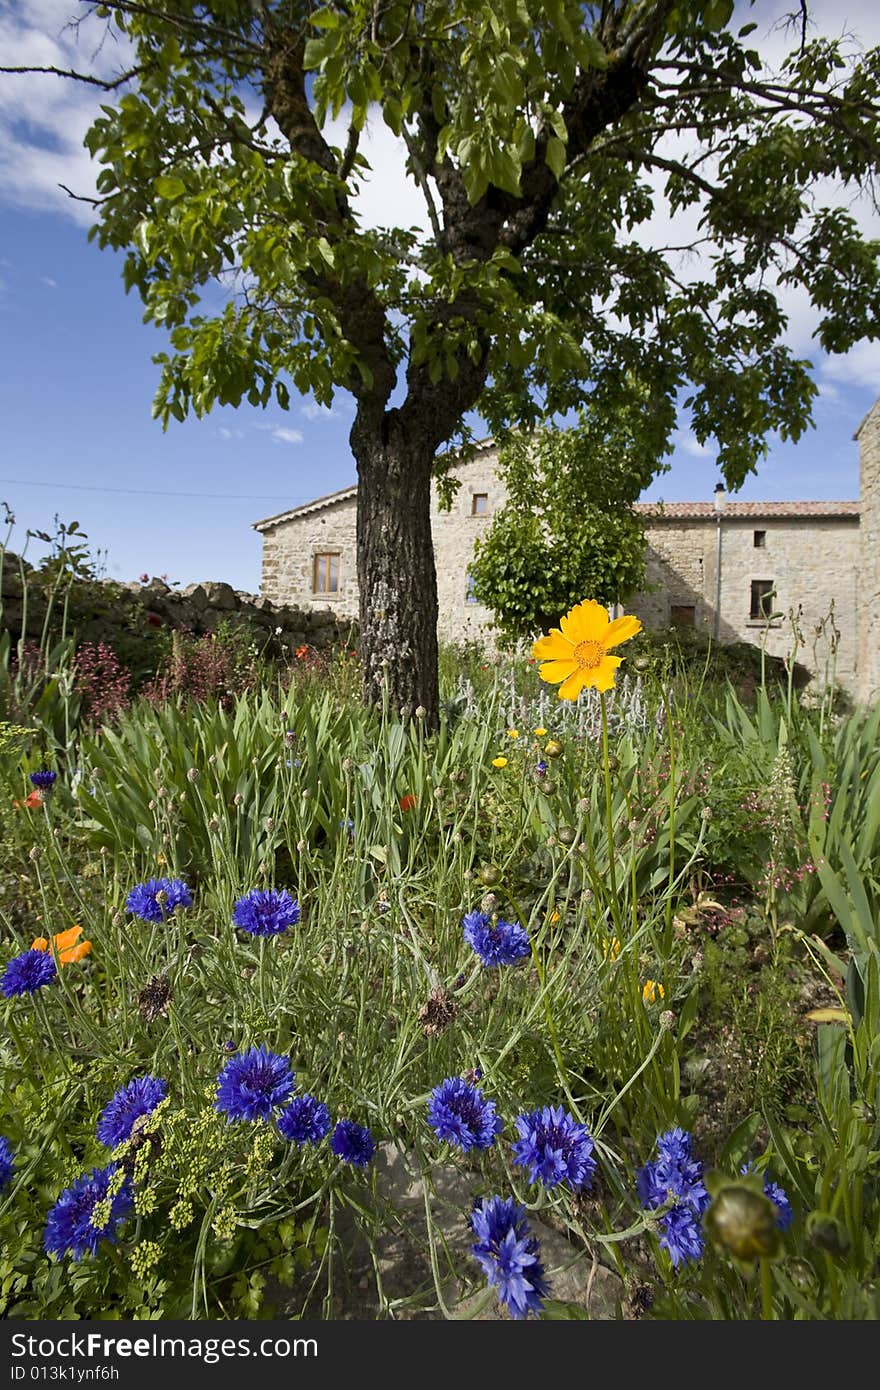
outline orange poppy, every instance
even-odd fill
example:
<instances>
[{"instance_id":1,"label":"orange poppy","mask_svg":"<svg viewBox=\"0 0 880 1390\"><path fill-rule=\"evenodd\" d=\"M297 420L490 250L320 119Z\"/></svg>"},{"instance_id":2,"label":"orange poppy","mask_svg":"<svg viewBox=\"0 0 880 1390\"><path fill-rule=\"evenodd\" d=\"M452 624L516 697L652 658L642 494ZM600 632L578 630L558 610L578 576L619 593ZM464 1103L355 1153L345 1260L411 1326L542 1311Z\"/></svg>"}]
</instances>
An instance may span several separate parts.
<instances>
[{"instance_id":1,"label":"orange poppy","mask_svg":"<svg viewBox=\"0 0 880 1390\"><path fill-rule=\"evenodd\" d=\"M41 792L36 788L24 799L13 799L13 805L18 809L33 809L43 805L43 797Z\"/></svg>"},{"instance_id":2,"label":"orange poppy","mask_svg":"<svg viewBox=\"0 0 880 1390\"><path fill-rule=\"evenodd\" d=\"M88 940L77 942L83 931L82 925L74 926L52 937L52 946L61 967L76 963L91 953L92 943ZM49 942L47 938L39 937L32 942L30 949L44 951L49 951Z\"/></svg>"},{"instance_id":3,"label":"orange poppy","mask_svg":"<svg viewBox=\"0 0 880 1390\"><path fill-rule=\"evenodd\" d=\"M417 798L412 794L406 794L399 798L399 804L402 811L407 812L414 809L417 803Z\"/></svg>"}]
</instances>

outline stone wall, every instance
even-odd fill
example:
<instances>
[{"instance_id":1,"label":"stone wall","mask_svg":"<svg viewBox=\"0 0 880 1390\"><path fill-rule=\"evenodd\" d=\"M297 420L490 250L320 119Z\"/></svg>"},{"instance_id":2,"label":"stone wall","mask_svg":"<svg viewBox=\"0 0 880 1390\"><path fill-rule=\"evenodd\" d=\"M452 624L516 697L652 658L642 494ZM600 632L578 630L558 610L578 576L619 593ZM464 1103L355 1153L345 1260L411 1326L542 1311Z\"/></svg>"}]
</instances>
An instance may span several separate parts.
<instances>
[{"instance_id":1,"label":"stone wall","mask_svg":"<svg viewBox=\"0 0 880 1390\"><path fill-rule=\"evenodd\" d=\"M859 564L873 564L874 595L878 587L877 545L867 562L854 503L848 514L826 516L792 512L785 516L761 515L757 505L748 516L736 515L736 502L722 516L721 602L717 633L720 642L748 641L781 658L793 651L794 632L787 616L769 625L750 616L751 581L757 579L773 580L777 592L774 606L785 615L800 610L799 625L804 637L797 658L821 679L831 656L829 616L833 601L834 621L840 634L835 677L851 693L857 686L858 623L857 602ZM263 535L263 593L307 607L313 603L330 604L337 613L355 617L359 608L356 575L356 490L352 487L335 500L314 503L256 524ZM715 508L707 502L695 518L673 514L687 505L678 503L663 516L638 504L646 522L647 588L626 603L650 627L662 628L691 615L695 629L715 636L718 546ZM438 634L447 641L490 640L490 610L467 599L467 573L476 538L484 532L507 495L495 472L498 448L486 440L475 458L457 469L461 484L450 513L439 509L436 487L432 487L431 520L438 579ZM340 591L335 597L312 593L314 554L332 550L340 554ZM867 452L869 467L880 473L880 408L870 436L875 453ZM880 598L864 606L864 624L877 623ZM486 495L486 511L474 515L473 495ZM877 644L877 627L867 628L861 646ZM754 546L755 530L764 531L764 546ZM878 527L878 509L875 505L873 526Z\"/></svg>"},{"instance_id":2,"label":"stone wall","mask_svg":"<svg viewBox=\"0 0 880 1390\"><path fill-rule=\"evenodd\" d=\"M262 593L272 600L286 600L307 608L310 604L325 604L341 616L356 619L360 603L356 569L356 495L353 488L348 494L320 505L310 504L255 524L263 536ZM437 567L439 615L438 634L448 641L483 637L492 614L485 606L467 601L467 569L473 555L474 541L490 524L493 512L501 506L507 494L495 474L497 447L480 448L476 458L455 470L461 484L450 511L441 511L436 485L431 486L431 523ZM339 591L336 595L316 594L313 589L315 555L337 553L340 557ZM486 495L487 512L473 514L473 495Z\"/></svg>"},{"instance_id":3,"label":"stone wall","mask_svg":"<svg viewBox=\"0 0 880 1390\"><path fill-rule=\"evenodd\" d=\"M67 629L81 642L105 642L115 649L123 638L129 645L139 632L148 636L165 627L198 637L217 630L222 623L244 628L260 648L281 659L303 645L321 650L355 640L351 622L343 620L329 606L304 609L290 603L235 590L225 582L207 581L179 589L155 577L145 584L75 579L70 592ZM50 610L44 575L8 551L3 553L0 571L0 630L7 629L17 641L25 620L26 638L39 640L49 610L51 632L58 632L63 616L63 601L58 597Z\"/></svg>"},{"instance_id":4,"label":"stone wall","mask_svg":"<svg viewBox=\"0 0 880 1390\"><path fill-rule=\"evenodd\" d=\"M781 658L791 654L794 644L793 612L803 638L796 657L821 680L826 670L831 674L831 611L838 632L835 673L837 681L852 694L857 686L857 613L860 531L858 515L779 518L735 515L722 515L720 617L716 635L721 642L748 641ZM648 544L647 581L663 586L658 590L633 596L625 605L650 626L666 627L673 621L673 606L694 607L694 626L714 636L717 586L718 524L714 518L689 521L652 519L647 527ZM750 616L752 580L771 580L777 592L772 607L784 616L768 623ZM764 546L755 546L755 532L764 532Z\"/></svg>"}]
</instances>

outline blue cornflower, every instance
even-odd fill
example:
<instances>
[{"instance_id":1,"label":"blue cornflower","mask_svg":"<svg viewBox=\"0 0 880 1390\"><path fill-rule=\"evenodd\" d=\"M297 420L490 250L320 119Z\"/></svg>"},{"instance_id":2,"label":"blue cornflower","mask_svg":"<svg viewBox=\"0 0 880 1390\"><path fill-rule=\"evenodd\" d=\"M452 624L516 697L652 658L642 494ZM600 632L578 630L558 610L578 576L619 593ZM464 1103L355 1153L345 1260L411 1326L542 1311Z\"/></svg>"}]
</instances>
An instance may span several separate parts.
<instances>
[{"instance_id":1,"label":"blue cornflower","mask_svg":"<svg viewBox=\"0 0 880 1390\"><path fill-rule=\"evenodd\" d=\"M0 1193L4 1189L11 1179L14 1168L14 1153L10 1141L6 1138L0 1135Z\"/></svg>"},{"instance_id":2,"label":"blue cornflower","mask_svg":"<svg viewBox=\"0 0 880 1390\"><path fill-rule=\"evenodd\" d=\"M57 778L57 772L48 770L39 770L29 774L29 779L32 785L39 790L44 791L50 791L53 787Z\"/></svg>"},{"instance_id":3,"label":"blue cornflower","mask_svg":"<svg viewBox=\"0 0 880 1390\"><path fill-rule=\"evenodd\" d=\"M273 1110L284 1105L290 1096L294 1086L294 1075L288 1058L271 1052L264 1044L230 1059L218 1076L216 1109L227 1114L230 1120L253 1120L270 1118Z\"/></svg>"},{"instance_id":4,"label":"blue cornflower","mask_svg":"<svg viewBox=\"0 0 880 1390\"><path fill-rule=\"evenodd\" d=\"M373 1157L375 1150L375 1140L369 1129L349 1119L343 1119L336 1124L330 1139L330 1148L335 1155L344 1161L358 1167L366 1167Z\"/></svg>"},{"instance_id":5,"label":"blue cornflower","mask_svg":"<svg viewBox=\"0 0 880 1390\"><path fill-rule=\"evenodd\" d=\"M164 1080L149 1075L136 1078L117 1090L102 1112L97 1127L97 1139L112 1150L130 1137L135 1123L141 1116L150 1114L167 1094L167 1084Z\"/></svg>"},{"instance_id":6,"label":"blue cornflower","mask_svg":"<svg viewBox=\"0 0 880 1390\"><path fill-rule=\"evenodd\" d=\"M287 890L267 889L254 889L236 901L233 911L233 923L253 936L268 937L284 932L299 921L301 913L298 903Z\"/></svg>"},{"instance_id":7,"label":"blue cornflower","mask_svg":"<svg viewBox=\"0 0 880 1390\"><path fill-rule=\"evenodd\" d=\"M281 1114L277 1121L279 1130L285 1138L302 1146L307 1143L316 1145L324 1139L332 1127L332 1121L327 1106L308 1093L294 1098Z\"/></svg>"},{"instance_id":8,"label":"blue cornflower","mask_svg":"<svg viewBox=\"0 0 880 1390\"><path fill-rule=\"evenodd\" d=\"M644 1208L657 1209L673 1198L673 1205L662 1215L660 1244L668 1251L676 1268L684 1259L697 1259L704 1249L699 1220L709 1204L710 1198L703 1182L703 1165L692 1156L692 1136L679 1128L674 1128L659 1136L657 1143L658 1158L642 1167L637 1173L636 1184L639 1197Z\"/></svg>"},{"instance_id":9,"label":"blue cornflower","mask_svg":"<svg viewBox=\"0 0 880 1390\"><path fill-rule=\"evenodd\" d=\"M44 1247L47 1253L62 1257L69 1252L77 1262L87 1254L95 1254L101 1239L115 1241L117 1226L133 1211L133 1195L130 1177L126 1177L119 1191L110 1199L110 1208L103 1225L93 1224L96 1206L108 1200L108 1188L118 1165L112 1163L103 1169L96 1168L78 1177L72 1186L64 1190L48 1216L44 1236Z\"/></svg>"},{"instance_id":10,"label":"blue cornflower","mask_svg":"<svg viewBox=\"0 0 880 1390\"><path fill-rule=\"evenodd\" d=\"M511 924L499 919L493 924L488 914L474 910L463 918L464 938L487 967L513 964L530 954L529 940L525 929L519 924Z\"/></svg>"},{"instance_id":11,"label":"blue cornflower","mask_svg":"<svg viewBox=\"0 0 880 1390\"><path fill-rule=\"evenodd\" d=\"M540 1260L538 1241L532 1234L525 1218L525 1209L512 1198L505 1199L495 1196L484 1200L471 1214L471 1227L478 1240L471 1248L474 1256L484 1269L490 1285L496 1287L500 1302L506 1305L513 1319L525 1318L531 1312L540 1314L543 1299L549 1294Z\"/></svg>"},{"instance_id":12,"label":"blue cornflower","mask_svg":"<svg viewBox=\"0 0 880 1390\"><path fill-rule=\"evenodd\" d=\"M144 883L136 885L128 894L125 905L127 911L134 914L142 920L152 923L159 923L169 917L179 908L189 908L192 904L192 896L185 882L179 879L152 878ZM159 897L160 893L165 895L160 903Z\"/></svg>"},{"instance_id":13,"label":"blue cornflower","mask_svg":"<svg viewBox=\"0 0 880 1390\"><path fill-rule=\"evenodd\" d=\"M526 1168L531 1182L539 1181L548 1189L565 1182L574 1190L589 1186L597 1164L593 1156L594 1142L587 1129L561 1107L545 1107L517 1116L516 1125L521 1137L513 1146L513 1162Z\"/></svg>"},{"instance_id":14,"label":"blue cornflower","mask_svg":"<svg viewBox=\"0 0 880 1390\"><path fill-rule=\"evenodd\" d=\"M548 765L546 761L540 760L536 766L536 773L540 776L546 775Z\"/></svg>"},{"instance_id":15,"label":"blue cornflower","mask_svg":"<svg viewBox=\"0 0 880 1390\"><path fill-rule=\"evenodd\" d=\"M355 836L355 825L353 819L349 818L344 818L339 821L340 828L346 831L350 842L354 842Z\"/></svg>"},{"instance_id":16,"label":"blue cornflower","mask_svg":"<svg viewBox=\"0 0 880 1390\"><path fill-rule=\"evenodd\" d=\"M776 1225L781 1232L787 1230L794 1218L794 1212L786 1192L777 1184L764 1175L763 1180L764 1194L773 1202L777 1209ZM752 1162L742 1165L740 1172L744 1174L749 1174L755 1172L755 1166Z\"/></svg>"},{"instance_id":17,"label":"blue cornflower","mask_svg":"<svg viewBox=\"0 0 880 1390\"><path fill-rule=\"evenodd\" d=\"M677 1204L668 1211L662 1219L662 1229L659 1241L661 1247L666 1249L675 1268L687 1260L696 1261L703 1255L704 1245L700 1219L693 1209L683 1204Z\"/></svg>"},{"instance_id":18,"label":"blue cornflower","mask_svg":"<svg viewBox=\"0 0 880 1390\"><path fill-rule=\"evenodd\" d=\"M496 1114L496 1102L485 1099L481 1091L459 1077L451 1077L438 1084L431 1093L428 1106L428 1121L439 1137L466 1152L473 1148L488 1149L503 1128L503 1122Z\"/></svg>"},{"instance_id":19,"label":"blue cornflower","mask_svg":"<svg viewBox=\"0 0 880 1390\"><path fill-rule=\"evenodd\" d=\"M29 949L8 961L0 983L0 989L7 998L35 993L39 989L53 980L57 972L55 961L50 952L33 949Z\"/></svg>"}]
</instances>

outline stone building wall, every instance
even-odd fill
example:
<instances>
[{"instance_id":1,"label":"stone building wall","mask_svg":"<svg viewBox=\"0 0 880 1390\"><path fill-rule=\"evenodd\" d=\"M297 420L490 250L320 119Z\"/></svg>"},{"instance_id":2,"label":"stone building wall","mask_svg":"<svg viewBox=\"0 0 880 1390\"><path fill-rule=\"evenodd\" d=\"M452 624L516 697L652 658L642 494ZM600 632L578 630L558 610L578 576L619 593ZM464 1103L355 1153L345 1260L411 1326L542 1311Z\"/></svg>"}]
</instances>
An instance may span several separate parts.
<instances>
[{"instance_id":1,"label":"stone building wall","mask_svg":"<svg viewBox=\"0 0 880 1390\"><path fill-rule=\"evenodd\" d=\"M343 618L357 618L359 597L356 569L356 488L349 488L319 504L312 503L254 524L263 535L262 592L269 599L306 606L324 606ZM485 531L507 494L495 474L497 447L481 446L476 458L455 470L461 484L450 511L441 511L435 483L431 491L431 523L437 567L439 615L438 630L440 637L454 642L484 636L491 614L485 606L469 601L467 575L476 537ZM339 554L339 588L336 594L314 592L314 557L332 553ZM485 511L474 512L474 496L485 497Z\"/></svg>"},{"instance_id":2,"label":"stone building wall","mask_svg":"<svg viewBox=\"0 0 880 1390\"><path fill-rule=\"evenodd\" d=\"M646 523L648 588L625 605L651 627L687 624L724 642L745 641L764 646L770 655L787 656L793 649L792 611L803 635L797 658L821 678L831 662L831 612L837 630L836 677L845 688L865 700L880 689L880 400L858 433L862 462L863 522L859 503L727 503L722 514L720 613L716 624L718 525L714 503L636 504ZM358 616L358 594L355 565L356 487L254 524L264 540L262 593L270 599L323 610L348 619ZM461 483L450 513L439 510L436 487L432 487L431 518L437 569L440 637L453 641L489 637L490 610L469 600L467 573L476 538L484 533L507 494L495 474L497 447L488 439L480 443L476 457L456 470ZM313 593L314 555L333 551L340 555L339 591L333 595ZM776 591L773 608L784 615L768 624L750 613L752 580L772 581ZM474 512L474 495L485 496L485 509ZM763 532L763 544L755 545L755 532Z\"/></svg>"},{"instance_id":3,"label":"stone building wall","mask_svg":"<svg viewBox=\"0 0 880 1390\"><path fill-rule=\"evenodd\" d=\"M880 698L880 400L878 400L855 434L860 450L860 491L862 502L859 572L859 658L857 696L861 702L870 703Z\"/></svg>"},{"instance_id":4,"label":"stone building wall","mask_svg":"<svg viewBox=\"0 0 880 1390\"><path fill-rule=\"evenodd\" d=\"M718 567L718 519L713 516L691 520L651 518L646 528L649 548L647 563L648 582L661 584L660 590L633 596L625 605L648 625L664 627L680 622L690 626L688 608L693 608L693 626L723 642L746 641L764 647L771 656L787 657L795 648L795 622L801 635L797 659L820 678L831 672L832 646L836 644L835 677L847 690L855 691L857 670L857 615L860 518L854 504L837 515L772 515L773 504L767 504L764 515L759 504L749 504L752 515L737 515L728 508L721 516L721 577L719 622L715 623ZM783 616L768 621L751 615L752 581L770 581L776 591L771 608ZM793 509L820 505L788 504ZM832 616L838 634L832 639ZM763 543L756 546L756 535L763 537Z\"/></svg>"}]
</instances>

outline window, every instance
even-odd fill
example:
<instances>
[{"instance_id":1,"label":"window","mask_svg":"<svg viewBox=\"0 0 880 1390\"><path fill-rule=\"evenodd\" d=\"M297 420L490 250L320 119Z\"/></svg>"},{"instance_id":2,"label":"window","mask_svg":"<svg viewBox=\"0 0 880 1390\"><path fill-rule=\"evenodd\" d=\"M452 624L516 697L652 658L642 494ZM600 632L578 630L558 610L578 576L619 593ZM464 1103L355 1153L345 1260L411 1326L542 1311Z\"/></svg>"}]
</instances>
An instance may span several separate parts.
<instances>
[{"instance_id":1,"label":"window","mask_svg":"<svg viewBox=\"0 0 880 1390\"><path fill-rule=\"evenodd\" d=\"M754 548L766 548L766 530L755 530L753 534L753 544Z\"/></svg>"},{"instance_id":2,"label":"window","mask_svg":"<svg viewBox=\"0 0 880 1390\"><path fill-rule=\"evenodd\" d=\"M336 594L339 590L340 553L322 553L314 555L313 584L313 592L317 594Z\"/></svg>"},{"instance_id":3,"label":"window","mask_svg":"<svg viewBox=\"0 0 880 1390\"><path fill-rule=\"evenodd\" d=\"M477 604L479 600L476 594L476 587L474 577L468 572L466 576L466 587L465 602L468 604Z\"/></svg>"},{"instance_id":4,"label":"window","mask_svg":"<svg viewBox=\"0 0 880 1390\"><path fill-rule=\"evenodd\" d=\"M772 580L752 580L751 587L750 618L758 620L769 618L773 611L773 600L775 596L775 588Z\"/></svg>"},{"instance_id":5,"label":"window","mask_svg":"<svg viewBox=\"0 0 880 1390\"><path fill-rule=\"evenodd\" d=\"M673 627L682 628L693 628L695 625L695 605L670 604L670 622Z\"/></svg>"},{"instance_id":6,"label":"window","mask_svg":"<svg viewBox=\"0 0 880 1390\"><path fill-rule=\"evenodd\" d=\"M488 514L488 494L484 493L472 493L472 502L471 515L475 516Z\"/></svg>"}]
</instances>

